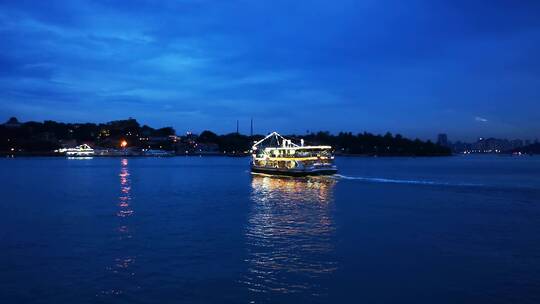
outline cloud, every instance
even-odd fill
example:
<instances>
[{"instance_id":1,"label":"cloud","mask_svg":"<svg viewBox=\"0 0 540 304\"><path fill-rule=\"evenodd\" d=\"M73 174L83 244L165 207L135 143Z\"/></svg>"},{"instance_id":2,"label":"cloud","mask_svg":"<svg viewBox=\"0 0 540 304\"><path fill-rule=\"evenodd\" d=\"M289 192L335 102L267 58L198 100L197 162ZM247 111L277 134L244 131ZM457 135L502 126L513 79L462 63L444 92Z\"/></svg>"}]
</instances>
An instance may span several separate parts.
<instances>
[{"instance_id":1,"label":"cloud","mask_svg":"<svg viewBox=\"0 0 540 304\"><path fill-rule=\"evenodd\" d=\"M489 121L485 118L478 116L476 116L475 119L475 121L484 123Z\"/></svg>"}]
</instances>

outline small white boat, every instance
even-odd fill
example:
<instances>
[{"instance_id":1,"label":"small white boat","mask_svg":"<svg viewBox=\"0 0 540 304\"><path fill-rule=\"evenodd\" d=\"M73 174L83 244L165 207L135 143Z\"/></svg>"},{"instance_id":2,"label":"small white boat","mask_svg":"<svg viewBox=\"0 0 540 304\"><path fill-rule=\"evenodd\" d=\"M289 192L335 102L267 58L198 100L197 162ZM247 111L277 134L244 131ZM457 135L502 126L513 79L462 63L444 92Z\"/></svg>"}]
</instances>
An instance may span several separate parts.
<instances>
[{"instance_id":1,"label":"small white boat","mask_svg":"<svg viewBox=\"0 0 540 304\"><path fill-rule=\"evenodd\" d=\"M251 171L255 173L259 173L296 176L321 175L329 175L337 173L337 168L334 163L334 158L333 151L331 146L303 146L303 139L300 145L295 144L290 140L283 137L276 132L273 132L253 145L252 152Z\"/></svg>"},{"instance_id":2,"label":"small white boat","mask_svg":"<svg viewBox=\"0 0 540 304\"><path fill-rule=\"evenodd\" d=\"M93 156L95 152L93 148L92 148L87 144L83 144L72 148L64 148L54 151L60 153L64 153L69 157L84 157Z\"/></svg>"},{"instance_id":3,"label":"small white boat","mask_svg":"<svg viewBox=\"0 0 540 304\"><path fill-rule=\"evenodd\" d=\"M164 157L174 156L174 152L170 151L162 150L150 149L146 149L148 150L143 150L143 155L145 156Z\"/></svg>"}]
</instances>

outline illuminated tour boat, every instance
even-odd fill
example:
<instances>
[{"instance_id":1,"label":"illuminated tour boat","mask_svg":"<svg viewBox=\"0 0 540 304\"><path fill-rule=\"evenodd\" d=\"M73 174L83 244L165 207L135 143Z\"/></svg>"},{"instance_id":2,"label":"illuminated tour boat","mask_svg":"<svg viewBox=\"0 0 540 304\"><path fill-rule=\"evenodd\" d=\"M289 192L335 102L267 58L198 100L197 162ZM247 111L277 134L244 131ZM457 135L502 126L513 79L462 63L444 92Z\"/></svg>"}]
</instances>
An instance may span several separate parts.
<instances>
[{"instance_id":1,"label":"illuminated tour boat","mask_svg":"<svg viewBox=\"0 0 540 304\"><path fill-rule=\"evenodd\" d=\"M331 146L304 146L302 139L300 145L295 144L290 140L283 137L276 132L273 132L253 145L252 152L251 171L255 173L296 176L323 175L329 175L337 173L337 168L334 163L334 158Z\"/></svg>"},{"instance_id":2,"label":"illuminated tour boat","mask_svg":"<svg viewBox=\"0 0 540 304\"><path fill-rule=\"evenodd\" d=\"M73 148L63 148L56 151L57 152L66 154L66 156L73 157L86 157L93 156L94 154L94 149L90 147L90 146L86 144L82 144Z\"/></svg>"}]
</instances>

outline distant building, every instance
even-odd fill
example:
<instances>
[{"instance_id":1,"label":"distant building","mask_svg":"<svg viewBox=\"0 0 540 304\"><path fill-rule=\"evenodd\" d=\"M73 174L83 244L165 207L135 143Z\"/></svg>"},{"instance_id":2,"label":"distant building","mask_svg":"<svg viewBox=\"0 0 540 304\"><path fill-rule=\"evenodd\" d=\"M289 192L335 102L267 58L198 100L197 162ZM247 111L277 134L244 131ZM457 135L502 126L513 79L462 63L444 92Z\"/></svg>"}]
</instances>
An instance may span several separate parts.
<instances>
[{"instance_id":1,"label":"distant building","mask_svg":"<svg viewBox=\"0 0 540 304\"><path fill-rule=\"evenodd\" d=\"M150 145L151 144L161 143L173 141L173 140L175 140L168 136L151 136L147 139Z\"/></svg>"},{"instance_id":2,"label":"distant building","mask_svg":"<svg viewBox=\"0 0 540 304\"><path fill-rule=\"evenodd\" d=\"M442 133L438 135L437 142L438 145L446 147L449 146L447 134Z\"/></svg>"},{"instance_id":3,"label":"distant building","mask_svg":"<svg viewBox=\"0 0 540 304\"><path fill-rule=\"evenodd\" d=\"M457 141L451 144L452 150L456 153L461 153L468 152L472 150L472 146L470 143L460 142L462 141Z\"/></svg>"},{"instance_id":4,"label":"distant building","mask_svg":"<svg viewBox=\"0 0 540 304\"><path fill-rule=\"evenodd\" d=\"M506 139L488 138L479 138L477 142L472 145L472 153L501 153L511 151L513 148L513 143Z\"/></svg>"},{"instance_id":5,"label":"distant building","mask_svg":"<svg viewBox=\"0 0 540 304\"><path fill-rule=\"evenodd\" d=\"M186 140L182 140L182 141L177 142L174 144L174 148L176 152L177 155L190 154L192 154L194 150L195 146L195 144L194 142L190 142Z\"/></svg>"},{"instance_id":6,"label":"distant building","mask_svg":"<svg viewBox=\"0 0 540 304\"><path fill-rule=\"evenodd\" d=\"M195 152L202 153L219 153L219 145L215 143L199 143L197 144L196 145Z\"/></svg>"},{"instance_id":7,"label":"distant building","mask_svg":"<svg viewBox=\"0 0 540 304\"><path fill-rule=\"evenodd\" d=\"M37 134L36 134L35 138L36 140L45 141L56 141L56 137L54 133L52 132L41 132Z\"/></svg>"},{"instance_id":8,"label":"distant building","mask_svg":"<svg viewBox=\"0 0 540 304\"><path fill-rule=\"evenodd\" d=\"M515 149L523 147L523 141L520 139L515 139L510 141L511 149Z\"/></svg>"}]
</instances>

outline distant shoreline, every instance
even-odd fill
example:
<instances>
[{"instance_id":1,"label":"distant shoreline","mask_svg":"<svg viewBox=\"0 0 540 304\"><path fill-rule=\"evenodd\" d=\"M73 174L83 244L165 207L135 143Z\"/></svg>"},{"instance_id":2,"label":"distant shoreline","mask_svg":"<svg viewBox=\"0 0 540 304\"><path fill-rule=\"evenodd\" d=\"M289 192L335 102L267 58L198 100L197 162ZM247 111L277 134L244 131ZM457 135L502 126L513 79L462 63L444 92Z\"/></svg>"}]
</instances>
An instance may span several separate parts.
<instances>
[{"instance_id":1,"label":"distant shoreline","mask_svg":"<svg viewBox=\"0 0 540 304\"><path fill-rule=\"evenodd\" d=\"M219 157L242 158L247 158L251 156L251 154L244 154L246 155L239 154L233 155L222 153L190 153L188 154L179 154L166 156L138 155L100 155L86 156L93 158L163 158L186 157ZM72 158L85 158L83 157L71 157L53 152L20 152L16 153L8 152L0 152L0 157L6 158L29 157ZM384 158L397 157L395 158L420 157L431 158L460 156L460 154L452 154L448 155L444 154L438 155L387 155L357 154L336 154L335 157L376 158L380 157ZM496 154L479 153L473 155L485 155L508 156L513 156L509 153L504 154L500 153Z\"/></svg>"},{"instance_id":2,"label":"distant shoreline","mask_svg":"<svg viewBox=\"0 0 540 304\"><path fill-rule=\"evenodd\" d=\"M133 118L102 123L61 123L53 121L35 122L20 122L17 118L13 117L0 126L0 155L35 156L58 156L52 151L71 149L83 145L99 154L114 154L106 156L128 156L125 154L151 154L147 156L165 156L156 154L172 153L170 154L203 156L220 155L242 156L242 152L249 151L254 143L264 138L263 134L242 134L238 132L220 135L208 130L196 134L189 132L179 136L172 127L168 127L156 129L146 125L141 125ZM350 132L342 132L335 134L323 131L301 135L286 135L292 142L304 142L308 145L324 145L333 147L337 155L356 156L444 156L452 155L450 148L432 142L406 138L399 134L394 135L388 132L383 135L377 135L366 132L354 134Z\"/></svg>"}]
</instances>

